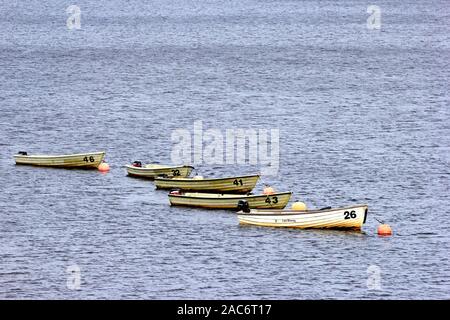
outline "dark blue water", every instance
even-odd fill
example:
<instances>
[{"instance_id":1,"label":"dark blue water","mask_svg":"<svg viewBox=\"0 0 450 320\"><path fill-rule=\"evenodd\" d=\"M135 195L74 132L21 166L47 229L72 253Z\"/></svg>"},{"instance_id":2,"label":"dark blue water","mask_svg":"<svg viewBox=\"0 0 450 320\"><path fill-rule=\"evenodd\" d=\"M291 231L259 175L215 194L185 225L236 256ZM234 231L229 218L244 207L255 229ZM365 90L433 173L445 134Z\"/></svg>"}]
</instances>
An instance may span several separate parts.
<instances>
[{"instance_id":1,"label":"dark blue water","mask_svg":"<svg viewBox=\"0 0 450 320\"><path fill-rule=\"evenodd\" d=\"M178 1L172 5L162 1L113 1L102 3L76 1L81 10L81 29L67 30L67 1L0 2L0 298L105 299L157 299L172 298L373 299L450 298L450 212L449 208L450 96L450 7L448 1L376 1L381 10L381 30L370 30L366 26L368 1ZM123 165L134 160L171 162L172 132L177 129L193 130L193 122L201 120L205 128L280 129L280 168L277 175L264 179L280 191L292 190L297 198L314 207L369 203L369 216L362 233L314 230L290 230L239 226L235 213L169 207L166 192L155 191L152 182L127 178ZM105 175L95 171L60 170L15 166L12 156L21 149L33 153L65 153L106 150L111 171ZM246 174L259 170L258 165L196 165L203 176ZM80 289L72 290L67 284L67 267L80 267ZM393 226L394 236L386 239L376 236L377 217ZM375 269L380 273L376 287L368 285Z\"/></svg>"}]
</instances>

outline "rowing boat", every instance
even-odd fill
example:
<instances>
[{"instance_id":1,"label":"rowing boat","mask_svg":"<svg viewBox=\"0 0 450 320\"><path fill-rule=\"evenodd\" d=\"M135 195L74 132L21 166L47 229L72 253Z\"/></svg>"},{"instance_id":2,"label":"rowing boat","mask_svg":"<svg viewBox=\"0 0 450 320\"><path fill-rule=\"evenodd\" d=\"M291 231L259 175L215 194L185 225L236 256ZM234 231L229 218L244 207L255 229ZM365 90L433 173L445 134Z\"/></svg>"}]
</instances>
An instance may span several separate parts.
<instances>
[{"instance_id":1,"label":"rowing boat","mask_svg":"<svg viewBox=\"0 0 450 320\"><path fill-rule=\"evenodd\" d=\"M156 164L148 164L143 166L140 162L136 161L131 165L125 165L128 175L138 177L153 179L159 176L176 177L188 177L191 173L194 168L191 166L183 165L185 166L168 166Z\"/></svg>"},{"instance_id":2,"label":"rowing boat","mask_svg":"<svg viewBox=\"0 0 450 320\"><path fill-rule=\"evenodd\" d=\"M23 165L46 166L52 167L71 168L97 168L104 158L106 152L83 153L79 154L57 155L29 155L25 152L18 152L20 154L14 155L15 161L17 165Z\"/></svg>"},{"instance_id":3,"label":"rowing boat","mask_svg":"<svg viewBox=\"0 0 450 320\"><path fill-rule=\"evenodd\" d=\"M292 193L290 192L276 193L268 195L250 195L228 194L206 193L182 193L178 191L174 191L169 194L169 200L172 206L186 206L216 209L236 209L238 205L239 201L247 201L250 208L282 209L286 206L290 199Z\"/></svg>"},{"instance_id":4,"label":"rowing boat","mask_svg":"<svg viewBox=\"0 0 450 320\"><path fill-rule=\"evenodd\" d=\"M247 210L238 212L238 219L240 224L261 226L276 227L305 228L321 228L356 229L360 230L367 219L368 205L358 205L341 208L327 208L319 210L295 211L297 210Z\"/></svg>"},{"instance_id":5,"label":"rowing boat","mask_svg":"<svg viewBox=\"0 0 450 320\"><path fill-rule=\"evenodd\" d=\"M209 192L226 193L241 193L243 194L251 191L255 186L259 178L259 175L251 175L247 176L242 176L222 178L209 178L205 179L196 177L190 178L165 178L159 177L155 178L155 185L157 189L177 189L189 191Z\"/></svg>"}]
</instances>

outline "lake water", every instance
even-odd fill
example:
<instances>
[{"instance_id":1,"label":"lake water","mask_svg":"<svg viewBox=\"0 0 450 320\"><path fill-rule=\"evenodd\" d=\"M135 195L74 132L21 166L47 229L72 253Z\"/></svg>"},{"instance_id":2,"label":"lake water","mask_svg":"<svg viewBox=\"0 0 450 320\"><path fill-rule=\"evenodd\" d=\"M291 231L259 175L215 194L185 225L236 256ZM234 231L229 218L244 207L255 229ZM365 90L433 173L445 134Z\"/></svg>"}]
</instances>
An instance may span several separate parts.
<instances>
[{"instance_id":1,"label":"lake water","mask_svg":"<svg viewBox=\"0 0 450 320\"><path fill-rule=\"evenodd\" d=\"M376 1L381 11L380 30L367 28L367 1L179 1L175 3L113 0L102 4L89 1L74 1L81 11L81 29L67 29L67 1L0 2L0 298L104 299L377 299L450 299L450 213L449 206L450 120L450 7L448 1ZM310 208L368 203L370 212L362 233L319 230L295 230L239 226L234 212L169 207L166 191L155 191L152 182L127 177L123 165L135 161L171 163L172 131L182 128L192 131L194 121L202 121L204 127L224 131L229 128L280 129L279 174L263 178L279 191L294 191L293 200L303 200ZM64 170L16 166L12 156L21 150L31 153L67 153L106 150L111 172ZM195 165L204 177L257 173L259 165L203 164ZM394 236L382 239L376 235L377 219L392 225ZM79 291L70 286L71 268L80 269ZM261 192L264 185L261 181L254 192Z\"/></svg>"}]
</instances>

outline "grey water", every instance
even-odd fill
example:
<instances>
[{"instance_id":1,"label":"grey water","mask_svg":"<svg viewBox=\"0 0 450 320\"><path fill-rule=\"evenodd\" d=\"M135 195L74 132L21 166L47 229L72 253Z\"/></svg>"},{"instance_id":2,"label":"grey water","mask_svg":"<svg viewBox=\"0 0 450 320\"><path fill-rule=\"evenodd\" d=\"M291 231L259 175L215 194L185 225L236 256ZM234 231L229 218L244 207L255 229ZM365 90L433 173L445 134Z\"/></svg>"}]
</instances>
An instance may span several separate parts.
<instances>
[{"instance_id":1,"label":"grey water","mask_svg":"<svg viewBox=\"0 0 450 320\"><path fill-rule=\"evenodd\" d=\"M9 299L450 299L450 199L449 195L450 131L450 6L448 1L315 1L216 1L73 1L80 9L80 29L68 28L68 1L12 1L0 0L0 298ZM240 226L234 212L170 207L166 191L156 191L151 181L129 178L123 166L135 160L171 163L172 133L179 128L192 131L195 120L221 132L231 128L280 130L279 171L258 184L254 192L261 192L265 181L279 191L294 191L293 200L303 200L310 208L368 203L369 217L361 232L316 230L297 230ZM13 155L19 152L61 154L104 150L112 171L104 174L97 171L49 169L14 165ZM261 168L258 164L196 164L198 173L206 177L256 173ZM380 6L380 29L368 28L368 5ZM378 219L390 224L394 232L392 237L377 236ZM77 269L78 286L73 286L73 268Z\"/></svg>"}]
</instances>

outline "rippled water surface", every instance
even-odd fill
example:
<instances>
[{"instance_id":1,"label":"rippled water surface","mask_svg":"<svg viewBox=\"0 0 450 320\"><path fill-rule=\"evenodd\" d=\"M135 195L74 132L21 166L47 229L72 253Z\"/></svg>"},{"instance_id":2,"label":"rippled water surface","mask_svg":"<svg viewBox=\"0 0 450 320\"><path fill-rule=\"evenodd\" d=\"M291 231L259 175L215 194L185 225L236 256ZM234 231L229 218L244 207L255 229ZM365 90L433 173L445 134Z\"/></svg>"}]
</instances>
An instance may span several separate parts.
<instances>
[{"instance_id":1,"label":"rippled water surface","mask_svg":"<svg viewBox=\"0 0 450 320\"><path fill-rule=\"evenodd\" d=\"M376 1L381 10L381 30L367 29L367 1L185 1L109 1L101 3L80 0L73 2L81 8L81 30L67 30L67 1L0 2L0 298L89 298L157 299L172 298L371 299L450 298L450 235L449 186L450 112L449 108L450 8L448 1ZM277 176L264 178L279 191L293 190L295 197L313 207L369 203L369 216L362 233L335 231L277 229L239 226L234 213L169 207L166 192L155 191L152 182L127 177L123 165L134 160L171 162L172 130L183 128L192 131L194 122L202 119L204 128L280 129L280 168ZM106 150L111 171L105 175L95 171L63 170L15 166L12 155L21 149L33 153L65 153ZM203 176L215 176L252 173L260 169L257 165L196 165ZM76 265L81 269L81 290L69 290L67 268ZM376 236L377 218L386 220L394 229L394 237L382 238ZM380 288L373 287L373 270L380 270ZM259 183L256 190L262 192L263 184Z\"/></svg>"}]
</instances>

